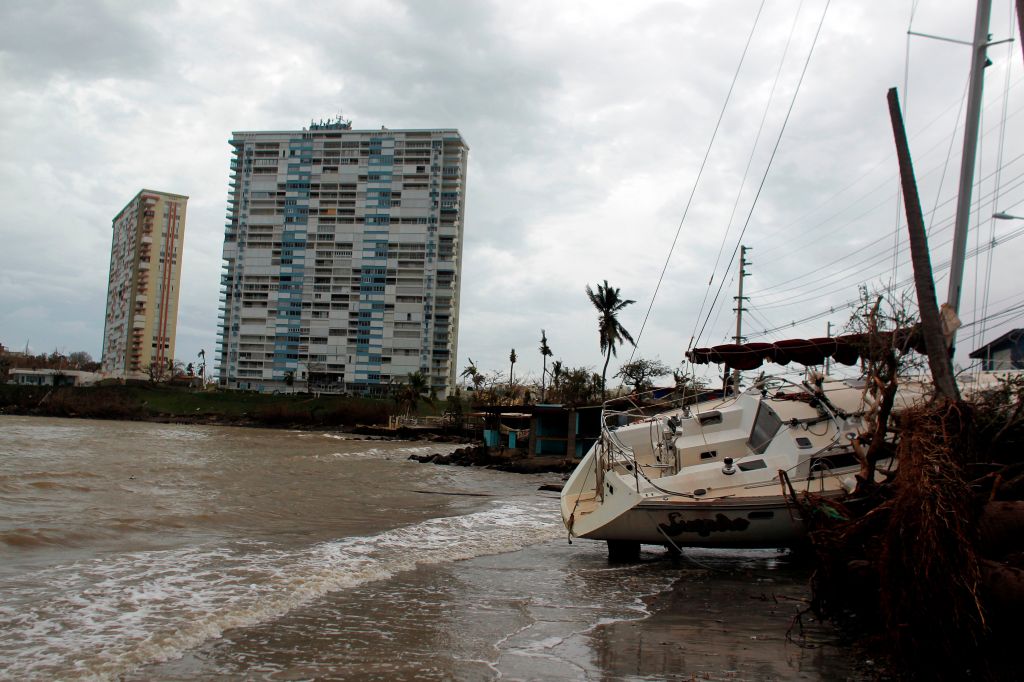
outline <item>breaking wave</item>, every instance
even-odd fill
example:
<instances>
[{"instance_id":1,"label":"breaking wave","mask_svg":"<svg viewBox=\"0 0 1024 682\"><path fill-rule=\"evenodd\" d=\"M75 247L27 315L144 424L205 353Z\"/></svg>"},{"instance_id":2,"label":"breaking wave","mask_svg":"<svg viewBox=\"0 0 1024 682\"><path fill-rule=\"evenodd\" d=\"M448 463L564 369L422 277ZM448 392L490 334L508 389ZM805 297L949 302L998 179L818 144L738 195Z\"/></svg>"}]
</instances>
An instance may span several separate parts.
<instances>
[{"instance_id":1,"label":"breaking wave","mask_svg":"<svg viewBox=\"0 0 1024 682\"><path fill-rule=\"evenodd\" d=\"M282 550L268 543L240 542L227 547L202 546L175 550L129 553L49 569L33 575L32 585L16 590L0 607L0 678L61 678L110 679L146 663L169 660L229 629L264 623L328 594L386 578L421 564L436 564L513 551L558 537L563 531L547 500L504 503L468 515L436 518L371 536L346 538L296 550Z\"/></svg>"}]
</instances>

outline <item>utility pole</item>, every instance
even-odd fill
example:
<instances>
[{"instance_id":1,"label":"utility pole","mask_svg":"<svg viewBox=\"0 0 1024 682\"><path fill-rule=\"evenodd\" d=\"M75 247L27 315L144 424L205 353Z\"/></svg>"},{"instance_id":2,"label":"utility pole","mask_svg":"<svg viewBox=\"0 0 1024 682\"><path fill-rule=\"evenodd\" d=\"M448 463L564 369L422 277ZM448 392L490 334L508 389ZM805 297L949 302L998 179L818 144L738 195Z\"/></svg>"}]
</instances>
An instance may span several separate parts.
<instances>
[{"instance_id":1,"label":"utility pole","mask_svg":"<svg viewBox=\"0 0 1024 682\"><path fill-rule=\"evenodd\" d=\"M959 312L966 247L975 165L984 73L987 61L986 50L989 44L988 28L991 11L991 0L978 0L974 36L972 47L972 59L966 113L958 199L954 233L947 304L953 313ZM955 346L955 328L949 335L949 347Z\"/></svg>"},{"instance_id":2,"label":"utility pole","mask_svg":"<svg viewBox=\"0 0 1024 682\"><path fill-rule=\"evenodd\" d=\"M830 369L830 356L826 355L825 358L825 371L824 373L826 378L828 377ZM832 325L831 321L827 321L827 339L832 337L831 331Z\"/></svg>"},{"instance_id":3,"label":"utility pole","mask_svg":"<svg viewBox=\"0 0 1024 682\"><path fill-rule=\"evenodd\" d=\"M742 315L745 309L743 303L750 298L743 295L744 285L744 278L750 274L745 271L745 266L752 264L745 259L748 247L741 245L739 259L738 294L734 299L737 301L736 314L736 326L735 343L738 345L743 343L744 338L742 335ZM734 369L734 391L738 395L740 385L741 373L739 369Z\"/></svg>"}]
</instances>

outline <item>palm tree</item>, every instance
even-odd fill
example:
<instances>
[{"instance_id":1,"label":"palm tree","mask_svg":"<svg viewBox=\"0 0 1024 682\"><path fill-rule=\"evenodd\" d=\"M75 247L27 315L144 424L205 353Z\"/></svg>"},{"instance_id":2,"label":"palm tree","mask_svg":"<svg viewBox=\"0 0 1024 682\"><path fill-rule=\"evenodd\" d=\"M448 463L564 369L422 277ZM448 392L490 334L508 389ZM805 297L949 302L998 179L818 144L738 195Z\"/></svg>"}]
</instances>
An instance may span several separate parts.
<instances>
[{"instance_id":1,"label":"palm tree","mask_svg":"<svg viewBox=\"0 0 1024 682\"><path fill-rule=\"evenodd\" d=\"M434 403L432 398L422 395L428 391L428 381L426 376L419 370L408 375L406 384L401 387L398 392L396 397L400 408L404 408L406 416L410 416L416 409L420 401L423 400L430 404Z\"/></svg>"},{"instance_id":2,"label":"palm tree","mask_svg":"<svg viewBox=\"0 0 1024 682\"><path fill-rule=\"evenodd\" d=\"M544 329L542 329L542 334L541 343L539 350L542 356L543 360L541 395L541 401L544 401L545 395L546 361L548 357L553 355L553 354L547 343L546 334Z\"/></svg>"},{"instance_id":3,"label":"palm tree","mask_svg":"<svg viewBox=\"0 0 1024 682\"><path fill-rule=\"evenodd\" d=\"M557 395L560 391L561 379L563 372L563 364L561 360L553 361L551 374L552 376L552 386Z\"/></svg>"},{"instance_id":4,"label":"palm tree","mask_svg":"<svg viewBox=\"0 0 1024 682\"><path fill-rule=\"evenodd\" d=\"M514 348L512 348L509 358L510 364L510 377L509 388L511 392L514 382L514 376L513 372L514 368L514 365L518 359Z\"/></svg>"},{"instance_id":5,"label":"palm tree","mask_svg":"<svg viewBox=\"0 0 1024 682\"><path fill-rule=\"evenodd\" d=\"M611 355L617 354L616 347L624 341L628 341L635 346L635 342L629 333L618 320L617 315L626 306L636 301L620 298L619 289L611 287L605 279L603 285L598 283L596 292L587 284L586 289L587 296L599 313L599 334L600 348L605 357L601 378L602 400L606 398L606 374Z\"/></svg>"},{"instance_id":6,"label":"palm tree","mask_svg":"<svg viewBox=\"0 0 1024 682\"><path fill-rule=\"evenodd\" d=\"M464 378L464 382L471 382L476 383L475 378L479 373L476 363L470 358L468 358L468 364L460 374L460 378Z\"/></svg>"}]
</instances>

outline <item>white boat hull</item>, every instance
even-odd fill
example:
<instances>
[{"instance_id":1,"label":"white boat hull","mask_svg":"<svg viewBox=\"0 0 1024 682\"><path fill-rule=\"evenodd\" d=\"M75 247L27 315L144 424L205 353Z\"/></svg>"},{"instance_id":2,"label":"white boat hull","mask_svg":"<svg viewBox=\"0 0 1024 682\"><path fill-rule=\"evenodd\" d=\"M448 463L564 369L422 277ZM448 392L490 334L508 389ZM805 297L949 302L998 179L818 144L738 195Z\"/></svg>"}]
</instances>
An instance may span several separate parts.
<instances>
[{"instance_id":1,"label":"white boat hull","mask_svg":"<svg viewBox=\"0 0 1024 682\"><path fill-rule=\"evenodd\" d=\"M591 539L637 541L643 543L682 547L784 547L798 543L805 535L804 523L796 514L791 512L784 499L779 496L738 502L721 501L704 504L697 502L642 502L601 527L579 536Z\"/></svg>"},{"instance_id":2,"label":"white boat hull","mask_svg":"<svg viewBox=\"0 0 1024 682\"><path fill-rule=\"evenodd\" d=\"M808 531L791 496L805 492L828 498L839 498L855 487L859 464L852 442L863 425L860 415L861 388L839 383L826 395L809 386L797 391L751 391L739 396L619 422L606 430L564 485L560 502L563 521L572 536L616 543L660 544L669 547L782 547L800 544ZM881 468L896 466L889 459Z\"/></svg>"},{"instance_id":3,"label":"white boat hull","mask_svg":"<svg viewBox=\"0 0 1024 682\"><path fill-rule=\"evenodd\" d=\"M569 505L562 511L573 537L598 540L627 541L681 547L784 547L799 544L806 534L805 526L798 513L781 494L733 499L709 499L669 498L639 493L629 487L630 480L619 477L618 484L611 482L613 493L605 495L605 500L588 514L580 514Z\"/></svg>"}]
</instances>

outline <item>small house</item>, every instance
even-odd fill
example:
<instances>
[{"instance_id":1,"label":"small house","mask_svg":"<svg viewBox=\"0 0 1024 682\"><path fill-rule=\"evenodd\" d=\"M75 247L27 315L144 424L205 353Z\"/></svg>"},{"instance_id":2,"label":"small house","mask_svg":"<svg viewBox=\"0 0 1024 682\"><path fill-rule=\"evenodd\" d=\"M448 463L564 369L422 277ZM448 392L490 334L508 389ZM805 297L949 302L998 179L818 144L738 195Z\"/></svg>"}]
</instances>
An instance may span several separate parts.
<instances>
[{"instance_id":1,"label":"small house","mask_svg":"<svg viewBox=\"0 0 1024 682\"><path fill-rule=\"evenodd\" d=\"M991 342L970 353L969 358L982 361L982 371L997 371L1024 370L1024 329L1013 329Z\"/></svg>"},{"instance_id":2,"label":"small house","mask_svg":"<svg viewBox=\"0 0 1024 682\"><path fill-rule=\"evenodd\" d=\"M582 458L600 436L601 406L586 406L574 407L550 404L523 406L483 406L478 408L484 420L483 439L488 447L508 455L518 455L530 458L576 461Z\"/></svg>"},{"instance_id":3,"label":"small house","mask_svg":"<svg viewBox=\"0 0 1024 682\"><path fill-rule=\"evenodd\" d=\"M100 375L94 372L75 370L41 369L14 368L9 370L10 384L38 386L85 386L94 384L100 379Z\"/></svg>"}]
</instances>

